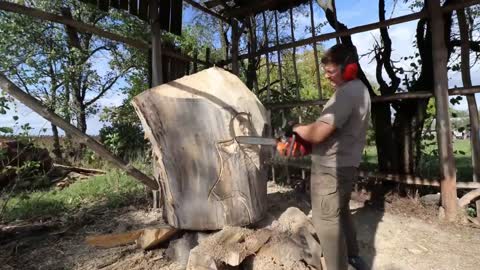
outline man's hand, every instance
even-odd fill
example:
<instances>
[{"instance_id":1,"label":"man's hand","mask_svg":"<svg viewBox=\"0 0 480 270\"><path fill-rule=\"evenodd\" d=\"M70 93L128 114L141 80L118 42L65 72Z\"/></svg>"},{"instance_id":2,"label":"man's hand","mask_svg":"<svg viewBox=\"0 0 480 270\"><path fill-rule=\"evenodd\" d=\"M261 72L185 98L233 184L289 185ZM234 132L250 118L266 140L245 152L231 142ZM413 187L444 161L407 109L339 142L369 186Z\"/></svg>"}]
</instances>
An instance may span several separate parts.
<instances>
[{"instance_id":1,"label":"man's hand","mask_svg":"<svg viewBox=\"0 0 480 270\"><path fill-rule=\"evenodd\" d=\"M306 125L295 126L292 130L302 138L312 144L318 144L326 140L335 130L335 126L320 121L319 121Z\"/></svg>"}]
</instances>

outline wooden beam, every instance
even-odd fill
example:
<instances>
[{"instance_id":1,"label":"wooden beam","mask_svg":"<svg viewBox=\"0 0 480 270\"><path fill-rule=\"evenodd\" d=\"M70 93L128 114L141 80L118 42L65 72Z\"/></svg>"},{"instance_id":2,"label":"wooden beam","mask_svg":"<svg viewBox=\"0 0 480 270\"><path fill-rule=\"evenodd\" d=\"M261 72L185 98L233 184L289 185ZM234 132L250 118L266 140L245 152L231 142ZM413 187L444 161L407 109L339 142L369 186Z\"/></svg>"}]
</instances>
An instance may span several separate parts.
<instances>
[{"instance_id":1,"label":"wooden beam","mask_svg":"<svg viewBox=\"0 0 480 270\"><path fill-rule=\"evenodd\" d=\"M469 113L470 127L470 136L472 152L472 162L474 181L480 181L480 127L479 114L475 96L474 94L467 95L467 100ZM469 32L469 26L467 22L464 9L460 9L456 11L460 31L461 49L461 69L463 85L465 87L472 87L470 64L470 55Z\"/></svg>"},{"instance_id":2,"label":"wooden beam","mask_svg":"<svg viewBox=\"0 0 480 270\"><path fill-rule=\"evenodd\" d=\"M307 45L311 44L315 42L319 42L331 39L338 37L347 36L380 28L402 23L420 19L428 16L428 12L417 12L411 14L394 18L380 22L373 23L351 28L350 29L341 31L324 34L296 41L291 43L281 44L272 47L259 50L252 55L253 57L258 56L264 54L268 52L273 52L279 50L283 50ZM479 4L480 0L470 0L472 1L467 1L450 5L442 9L444 13L460 8L468 7L469 6ZM224 65L229 64L231 60L227 61L219 61L216 65ZM239 60L248 58L249 54L239 55Z\"/></svg>"},{"instance_id":3,"label":"wooden beam","mask_svg":"<svg viewBox=\"0 0 480 270\"><path fill-rule=\"evenodd\" d=\"M368 180L391 181L404 184L411 185L429 186L440 187L441 181L437 179L432 179L419 177L414 175L410 175L390 174L378 172L372 172L365 170L359 170L359 176ZM271 160L264 162L268 165L287 166L294 168L310 170L311 168L311 162L301 162L277 160ZM480 182L457 182L457 189L480 189Z\"/></svg>"},{"instance_id":4,"label":"wooden beam","mask_svg":"<svg viewBox=\"0 0 480 270\"><path fill-rule=\"evenodd\" d=\"M88 24L51 13L44 12L38 9L31 8L16 4L0 1L0 10L2 10L17 13L44 20L71 26L82 32L92 33L101 37L124 43L132 47L144 50L148 50L150 48L150 44L142 41L125 37L103 30L92 25ZM193 62L195 60L187 55L181 54L165 48L163 54L168 56L187 61ZM207 63L201 60L197 60L200 64L208 66L213 66L213 63Z\"/></svg>"},{"instance_id":5,"label":"wooden beam","mask_svg":"<svg viewBox=\"0 0 480 270\"><path fill-rule=\"evenodd\" d=\"M449 105L447 88L448 90L448 72L447 68L448 60L444 31L444 22L440 0L431 0L427 2L428 4L428 9L430 16L430 21L433 47L432 51L433 55L434 77L434 88L436 111L436 126L438 146L440 162L440 173L443 178L441 182L441 193L442 205L445 210L445 219L448 221L453 221L456 219L457 207L456 172L455 163L453 152L450 119L448 109Z\"/></svg>"},{"instance_id":6,"label":"wooden beam","mask_svg":"<svg viewBox=\"0 0 480 270\"><path fill-rule=\"evenodd\" d=\"M372 97L371 102L373 103L388 102L404 100L409 99L423 99L430 98L434 96L432 92L424 91L414 92L400 93L389 95ZM280 103L268 103L264 104L267 108L274 109L280 109L298 107L319 105L323 105L329 100L323 99L316 100L311 100L290 102ZM453 88L448 90L448 95L452 96L457 95L469 95L477 93L480 93L480 86L469 87Z\"/></svg>"},{"instance_id":7,"label":"wooden beam","mask_svg":"<svg viewBox=\"0 0 480 270\"><path fill-rule=\"evenodd\" d=\"M300 92L300 88L299 83L300 85L297 67L296 58L296 47L293 47L292 55L292 59L294 72L295 81L296 85L295 90L295 95L297 99L297 100L301 100ZM292 42L295 42L295 33L294 35L295 30L293 20L294 22L293 12L293 8L290 8L289 11L290 24L291 36Z\"/></svg>"},{"instance_id":8,"label":"wooden beam","mask_svg":"<svg viewBox=\"0 0 480 270\"><path fill-rule=\"evenodd\" d=\"M182 0L185 2L189 4L193 7L219 19L229 24L230 20L212 11L198 3L193 0Z\"/></svg>"},{"instance_id":9,"label":"wooden beam","mask_svg":"<svg viewBox=\"0 0 480 270\"><path fill-rule=\"evenodd\" d=\"M162 52L161 29L161 23L159 19L159 8L157 0L149 0L149 7L151 30L151 35L152 53L151 55L152 59L151 64L152 62L152 87L158 86L164 82L163 73L162 56Z\"/></svg>"},{"instance_id":10,"label":"wooden beam","mask_svg":"<svg viewBox=\"0 0 480 270\"><path fill-rule=\"evenodd\" d=\"M278 73L280 84L280 90L282 94L284 90L283 84L283 81L281 59L281 54L279 50L278 49L277 54ZM277 47L279 44L279 39L278 22L278 18L277 13L278 12L274 11L275 33L275 38Z\"/></svg>"},{"instance_id":11,"label":"wooden beam","mask_svg":"<svg viewBox=\"0 0 480 270\"><path fill-rule=\"evenodd\" d=\"M241 33L240 33L237 20L232 20L231 25L232 26L231 31L231 42L232 68L233 74L237 75L238 77L239 73L239 63L238 59L239 51L239 47L240 37Z\"/></svg>"},{"instance_id":12,"label":"wooden beam","mask_svg":"<svg viewBox=\"0 0 480 270\"><path fill-rule=\"evenodd\" d=\"M252 1L251 4L241 5L243 6L235 8L230 8L226 9L223 13L228 17L232 17L241 18L251 15L253 15L261 11L263 11L267 9L273 5L277 4L278 1L274 0L264 0L262 1Z\"/></svg>"},{"instance_id":13,"label":"wooden beam","mask_svg":"<svg viewBox=\"0 0 480 270\"><path fill-rule=\"evenodd\" d=\"M42 104L32 96L24 92L8 79L4 74L0 72L0 88L49 121L62 129L67 133L77 138L79 143L83 143L86 145L101 157L110 162L117 167L127 172L131 176L149 187L153 189L159 189L158 184L153 180L134 167L130 164L115 156L101 144L91 137L87 135L56 114L50 111Z\"/></svg>"},{"instance_id":14,"label":"wooden beam","mask_svg":"<svg viewBox=\"0 0 480 270\"><path fill-rule=\"evenodd\" d=\"M313 47L315 62L316 78L318 94L320 99L322 98L322 94L321 77L320 72L318 55L317 44L316 42L312 43ZM314 18L313 0L310 0L309 3L310 12L311 24L311 31L312 37L316 37Z\"/></svg>"},{"instance_id":15,"label":"wooden beam","mask_svg":"<svg viewBox=\"0 0 480 270\"><path fill-rule=\"evenodd\" d=\"M269 53L267 53L265 54L266 64L266 79L267 87L266 85L267 93L267 102L271 102L271 97L270 78L270 64ZM266 47L268 47L269 42L268 35L267 24L265 12L262 13L263 21L264 42Z\"/></svg>"},{"instance_id":16,"label":"wooden beam","mask_svg":"<svg viewBox=\"0 0 480 270\"><path fill-rule=\"evenodd\" d=\"M328 40L337 37L346 36L358 33L364 32L391 25L393 25L411 21L426 17L426 12L419 12L399 17L384 21L365 25L356 27L346 30L324 34L284 44L279 44L272 47L266 48L253 53L253 57L261 55L266 53L273 52L280 50L290 49L294 47L299 47L311 44L317 42ZM239 56L240 60L248 57L248 54L244 54ZM230 62L226 60L226 63L220 61L219 64L225 64Z\"/></svg>"},{"instance_id":17,"label":"wooden beam","mask_svg":"<svg viewBox=\"0 0 480 270\"><path fill-rule=\"evenodd\" d=\"M0 10L3 10L20 14L26 15L31 17L63 24L73 27L82 32L86 32L95 34L102 37L117 41L122 42L133 47L141 49L148 49L149 45L142 41L129 38L125 37L109 32L88 24L51 13L45 12L38 9L28 7L21 5L16 4L3 1L0 1Z\"/></svg>"},{"instance_id":18,"label":"wooden beam","mask_svg":"<svg viewBox=\"0 0 480 270\"><path fill-rule=\"evenodd\" d=\"M171 7L170 29L170 32L174 34L179 36L181 35L182 25L183 5L183 1L181 0L172 0Z\"/></svg>"}]
</instances>

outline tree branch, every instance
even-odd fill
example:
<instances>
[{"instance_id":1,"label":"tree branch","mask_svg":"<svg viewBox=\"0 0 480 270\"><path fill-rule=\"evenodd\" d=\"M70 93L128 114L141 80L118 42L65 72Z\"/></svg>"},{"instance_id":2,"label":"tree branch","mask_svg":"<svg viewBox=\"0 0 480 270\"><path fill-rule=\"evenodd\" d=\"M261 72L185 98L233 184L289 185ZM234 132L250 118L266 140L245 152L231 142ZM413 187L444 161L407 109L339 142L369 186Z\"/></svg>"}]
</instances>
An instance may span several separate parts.
<instances>
[{"instance_id":1,"label":"tree branch","mask_svg":"<svg viewBox=\"0 0 480 270\"><path fill-rule=\"evenodd\" d=\"M125 75L133 66L130 66L118 74L108 82L105 83L102 87L98 95L89 101L87 102L85 102L85 107L91 106L93 104L99 99L116 83L118 79Z\"/></svg>"}]
</instances>

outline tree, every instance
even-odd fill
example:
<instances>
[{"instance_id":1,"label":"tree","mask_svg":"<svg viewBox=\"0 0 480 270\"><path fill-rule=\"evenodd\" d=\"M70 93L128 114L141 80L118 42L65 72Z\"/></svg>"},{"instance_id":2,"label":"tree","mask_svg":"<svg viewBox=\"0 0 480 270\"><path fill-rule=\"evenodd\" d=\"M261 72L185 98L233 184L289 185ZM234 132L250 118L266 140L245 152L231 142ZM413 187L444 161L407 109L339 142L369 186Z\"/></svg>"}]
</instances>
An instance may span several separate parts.
<instances>
[{"instance_id":1,"label":"tree","mask_svg":"<svg viewBox=\"0 0 480 270\"><path fill-rule=\"evenodd\" d=\"M83 132L87 132L87 120L88 116L97 112L97 101L116 85L120 78L124 77L134 66L130 61L137 52L117 43L97 37L89 33L80 33L75 28L37 20L26 16L2 12L0 20L1 28L6 30L0 41L0 51L7 56L1 63L1 67L9 77L26 91L35 96L43 102L47 108L60 114L67 120L75 124ZM77 1L69 0L42 1L24 1L24 5L55 13L102 28L112 29L119 25L123 25L119 29L126 35L138 34L146 25L138 19L115 12L110 15ZM58 140L58 132L56 127L52 125L52 129L55 139L55 154L61 158ZM110 67L105 71L105 66ZM133 29L137 31L128 31Z\"/></svg>"}]
</instances>

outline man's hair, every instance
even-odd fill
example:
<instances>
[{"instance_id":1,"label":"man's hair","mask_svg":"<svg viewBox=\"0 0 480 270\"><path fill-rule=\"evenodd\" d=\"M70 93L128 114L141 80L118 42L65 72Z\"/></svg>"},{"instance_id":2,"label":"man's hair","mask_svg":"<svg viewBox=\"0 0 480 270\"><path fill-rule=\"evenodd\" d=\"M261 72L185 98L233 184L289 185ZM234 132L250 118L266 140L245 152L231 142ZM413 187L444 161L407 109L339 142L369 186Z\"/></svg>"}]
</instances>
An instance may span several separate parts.
<instances>
[{"instance_id":1,"label":"man's hair","mask_svg":"<svg viewBox=\"0 0 480 270\"><path fill-rule=\"evenodd\" d=\"M321 59L321 63L325 65L326 64L334 64L343 66L350 63L354 63L358 61L358 58L355 47L349 46L342 44L338 44L333 46L325 52Z\"/></svg>"}]
</instances>

